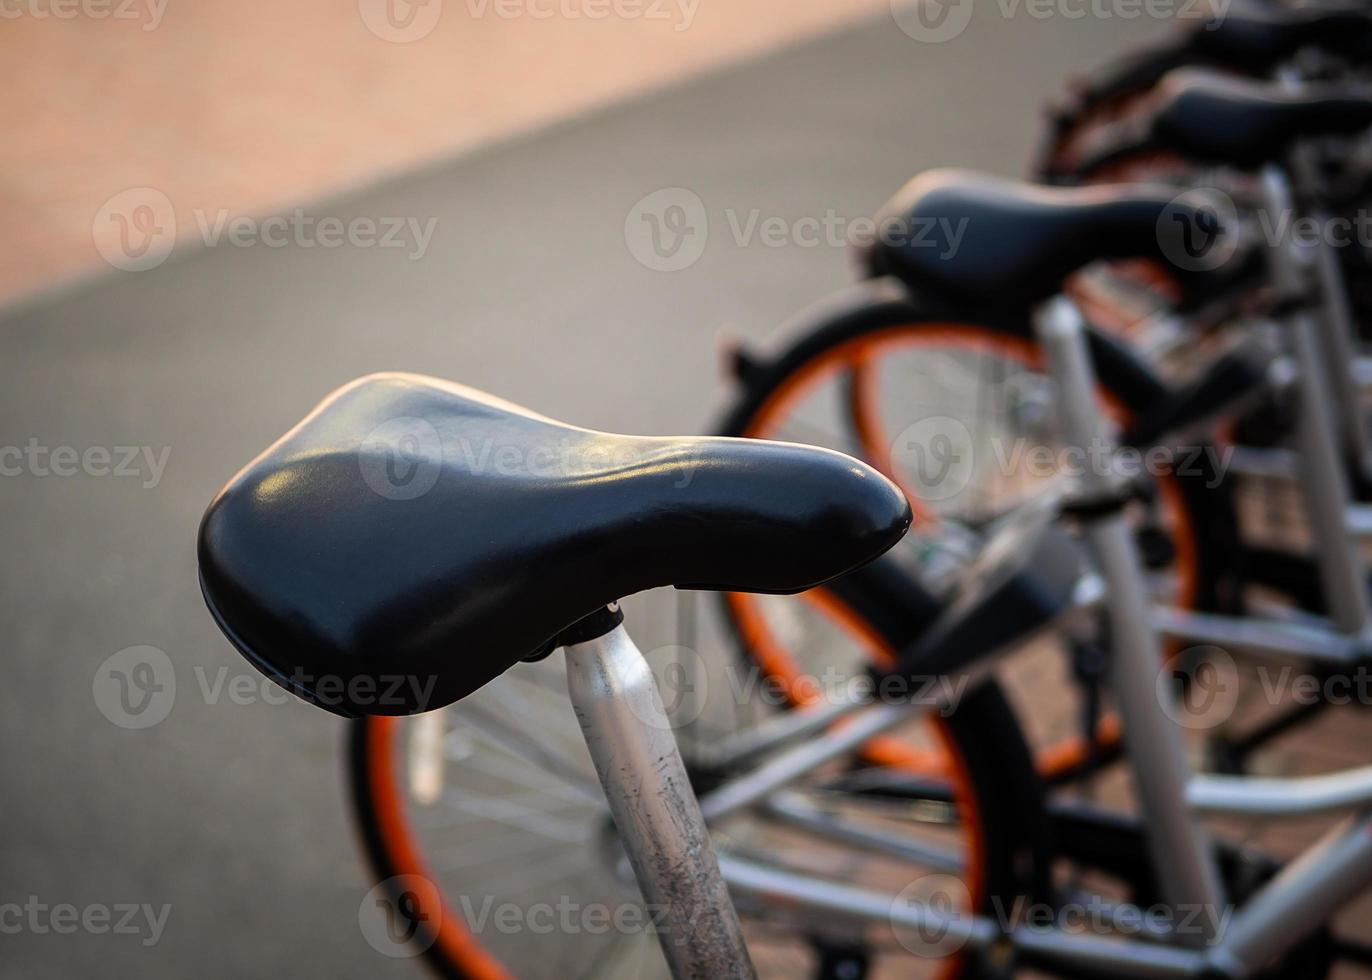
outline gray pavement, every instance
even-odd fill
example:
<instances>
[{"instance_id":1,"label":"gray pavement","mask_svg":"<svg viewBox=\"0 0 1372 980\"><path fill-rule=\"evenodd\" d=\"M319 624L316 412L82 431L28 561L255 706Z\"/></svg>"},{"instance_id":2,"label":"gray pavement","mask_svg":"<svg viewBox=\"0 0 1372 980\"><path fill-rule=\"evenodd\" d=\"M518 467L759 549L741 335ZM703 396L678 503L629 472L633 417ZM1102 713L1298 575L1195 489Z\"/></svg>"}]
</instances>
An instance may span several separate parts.
<instances>
[{"instance_id":1,"label":"gray pavement","mask_svg":"<svg viewBox=\"0 0 1372 980\"><path fill-rule=\"evenodd\" d=\"M725 394L715 372L714 335L721 325L759 339L787 316L850 279L849 258L836 246L738 244L729 221L865 216L915 171L943 164L1021 173L1038 130L1038 105L1063 77L1161 31L1153 20L1012 16L984 3L964 35L943 44L919 44L882 19L310 209L311 215L435 218L433 237L420 261L408 249L184 247L154 271L114 274L0 320L0 445L170 448L161 477L144 458L134 476L37 476L51 459L0 481L0 619L5 625L0 725L0 902L170 905L161 935L0 933L0 977L27 978L91 976L411 976L415 964L382 959L362 941L356 917L367 882L352 840L339 761L340 723L302 704L264 704L256 678L217 632L199 599L193 544L197 521L216 488L337 384L374 369L408 369L460 380L579 424L644 433L703 430ZM625 246L625 218L646 193L684 187L701 199L710 227L702 257L683 272L653 271ZM175 700L165 721L137 731L110 723L93 693L99 667L116 651L139 644L160 648L174 664ZM218 688L246 676L246 698Z\"/></svg>"}]
</instances>

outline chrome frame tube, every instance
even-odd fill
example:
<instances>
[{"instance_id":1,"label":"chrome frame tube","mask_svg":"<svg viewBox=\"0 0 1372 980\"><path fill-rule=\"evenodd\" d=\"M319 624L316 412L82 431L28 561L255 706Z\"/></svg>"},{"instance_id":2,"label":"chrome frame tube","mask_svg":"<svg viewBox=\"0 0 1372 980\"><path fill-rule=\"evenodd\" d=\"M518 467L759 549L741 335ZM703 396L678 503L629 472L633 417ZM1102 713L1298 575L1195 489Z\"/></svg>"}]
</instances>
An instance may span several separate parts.
<instances>
[{"instance_id":1,"label":"chrome frame tube","mask_svg":"<svg viewBox=\"0 0 1372 980\"><path fill-rule=\"evenodd\" d=\"M762 805L761 812L769 818L816 834L830 840L839 841L869 851L920 864L938 872L963 873L967 866L962 846L936 844L866 826L813 804L801 794L783 791L773 795Z\"/></svg>"},{"instance_id":2,"label":"chrome frame tube","mask_svg":"<svg viewBox=\"0 0 1372 980\"><path fill-rule=\"evenodd\" d=\"M877 703L865 707L849 720L815 739L781 753L746 776L729 781L704 796L699 804L707 822L714 823L740 810L756 805L778 789L808 773L823 763L855 750L870 739L919 716L907 703Z\"/></svg>"},{"instance_id":3,"label":"chrome frame tube","mask_svg":"<svg viewBox=\"0 0 1372 980\"><path fill-rule=\"evenodd\" d=\"M1181 732L1157 703L1156 678L1164 657L1150 619L1150 604L1133 535L1121 510L1083 521L1086 535L1109 587L1106 604L1110 625L1109 675L1114 697L1132 748L1128 756L1140 802L1149 847L1163 896L1175 910L1224 908L1224 891L1206 830L1184 804L1189 771ZM1095 394L1095 378L1081 313L1069 298L1058 296L1044 304L1036 313L1035 322L1058 393L1060 418L1066 444L1090 451L1106 442ZM1087 467L1083 490L1087 496L1107 498L1118 493L1112 474ZM1202 930L1183 939L1200 944L1214 937Z\"/></svg>"},{"instance_id":4,"label":"chrome frame tube","mask_svg":"<svg viewBox=\"0 0 1372 980\"><path fill-rule=\"evenodd\" d=\"M863 702L834 702L836 703L807 706L779 714L753 727L725 738L717 748L708 753L711 765L723 768L734 768L776 751L788 743L806 738L833 725L864 707Z\"/></svg>"},{"instance_id":5,"label":"chrome frame tube","mask_svg":"<svg viewBox=\"0 0 1372 980\"><path fill-rule=\"evenodd\" d=\"M1315 266L1322 299L1321 335L1326 356L1326 366L1338 411L1346 454L1358 467L1363 478L1372 477L1372 435L1361 400L1361 393L1350 368L1355 362L1357 353L1354 341L1356 330L1340 260L1333 244L1322 239L1316 247ZM1317 211L1311 215L1322 227L1329 225L1329 214Z\"/></svg>"},{"instance_id":6,"label":"chrome frame tube","mask_svg":"<svg viewBox=\"0 0 1372 980\"><path fill-rule=\"evenodd\" d=\"M727 781L704 796L700 802L707 821L712 824L734 813L762 803L768 796L826 762L857 749L867 741L901 724L913 721L930 711L946 711L952 706L940 694L927 703L916 704L900 701L877 701L853 711L851 704L830 708L815 708L808 719L817 722L835 717L839 719L828 730L806 742L776 753L756 770ZM1018 637L1016 644L1001 650L991 651L962 671L948 675L963 682L962 691L974 687L994 673L1000 656L1028 638ZM1088 593L1083 601L1089 600L1089 579L1083 590Z\"/></svg>"},{"instance_id":7,"label":"chrome frame tube","mask_svg":"<svg viewBox=\"0 0 1372 980\"><path fill-rule=\"evenodd\" d=\"M1239 910L1217 909L1213 912L1228 915L1220 935L1210 935L1202 949L1186 949L1158 942L1165 937L1150 933L1133 939L1066 931L1058 926L1013 925L1001 910L996 917L902 901L902 896L830 880L725 853L720 860L721 871L737 900L767 908L781 902L782 914L822 931L825 926L885 925L896 930L898 939L919 942L921 955L948 956L965 949L988 950L1003 942L1029 958L1029 965L1091 971L1123 978L1194 978L1212 970L1222 976L1249 978L1315 929L1372 882L1372 814L1365 813L1337 828L1287 866Z\"/></svg>"},{"instance_id":8,"label":"chrome frame tube","mask_svg":"<svg viewBox=\"0 0 1372 980\"><path fill-rule=\"evenodd\" d=\"M1222 938L1208 954L1207 961L1226 976L1249 977L1324 924L1332 915L1372 884L1372 815L1364 813L1346 826L1335 827L1316 844L1287 865L1238 911L1232 918Z\"/></svg>"},{"instance_id":9,"label":"chrome frame tube","mask_svg":"<svg viewBox=\"0 0 1372 980\"><path fill-rule=\"evenodd\" d=\"M1367 808L1372 808L1372 766L1363 766L1312 776L1287 778L1199 774L1192 777L1187 786L1187 803L1196 813L1266 818L1305 816Z\"/></svg>"},{"instance_id":10,"label":"chrome frame tube","mask_svg":"<svg viewBox=\"0 0 1372 980\"><path fill-rule=\"evenodd\" d=\"M770 866L757 861L725 854L720 859L721 870L733 893L742 903L755 902L761 907L775 904L783 895L785 914L811 924L821 932L825 926L874 924L890 926L907 949L918 943L918 956L947 957L967 949L986 950L1002 941L1020 952L1031 953L1037 962L1096 971L1122 978L1188 978L1198 976L1206 961L1204 954L1150 942L1130 942L1099 936L1066 932L1056 927L1017 926L1008 930L997 918L902 901L900 896Z\"/></svg>"},{"instance_id":11,"label":"chrome frame tube","mask_svg":"<svg viewBox=\"0 0 1372 980\"><path fill-rule=\"evenodd\" d=\"M965 947L986 948L1003 935L997 921L961 910L944 911L929 904L901 903L898 895L779 868L751 859L725 854L719 864L732 892L743 902L753 901L765 907L784 897L785 912L820 927L836 924L885 924L910 931L921 943L920 956L951 956Z\"/></svg>"},{"instance_id":12,"label":"chrome frame tube","mask_svg":"<svg viewBox=\"0 0 1372 980\"><path fill-rule=\"evenodd\" d=\"M755 978L739 920L719 868L705 822L688 778L651 669L621 624L601 637L565 647L569 695L645 903L661 921L659 940L674 978Z\"/></svg>"},{"instance_id":13,"label":"chrome frame tube","mask_svg":"<svg viewBox=\"0 0 1372 980\"><path fill-rule=\"evenodd\" d=\"M1289 321L1292 344L1303 374L1298 399L1297 437L1307 473L1304 488L1309 520L1331 620L1337 629L1353 635L1366 632L1370 619L1366 567L1348 526L1350 496L1343 465L1335 439L1335 423L1329 407L1316 386L1320 375L1316 317L1309 312L1297 312Z\"/></svg>"},{"instance_id":14,"label":"chrome frame tube","mask_svg":"<svg viewBox=\"0 0 1372 980\"><path fill-rule=\"evenodd\" d=\"M1331 620L1337 629L1351 634L1364 632L1370 622L1366 567L1348 531L1348 510L1350 499L1344 465L1339 453L1336 420L1322 392L1323 382L1335 383L1329 379L1329 358L1323 347L1319 320L1313 312L1303 309L1290 316L1286 325L1298 371L1297 441L1302 463L1306 507ZM1298 300L1305 295L1309 269L1296 241L1275 242L1268 250L1270 274L1280 300ZM1274 218L1293 213L1294 202L1287 176L1280 167L1270 164L1263 168L1261 178L1263 205ZM1336 373L1348 373L1348 364L1343 364Z\"/></svg>"},{"instance_id":15,"label":"chrome frame tube","mask_svg":"<svg viewBox=\"0 0 1372 980\"><path fill-rule=\"evenodd\" d=\"M1356 361L1356 329L1342 267L1334 244L1321 234L1314 250L1314 270L1321 298L1322 311L1321 328L1326 372L1341 426L1342 440L1348 459L1355 463L1364 477L1372 476L1372 436L1361 401L1359 388L1351 367ZM1314 146L1298 143L1291 155L1291 171L1294 184L1301 197L1308 199L1323 183ZM1319 208L1309 214L1320 228L1328 228L1331 216Z\"/></svg>"},{"instance_id":16,"label":"chrome frame tube","mask_svg":"<svg viewBox=\"0 0 1372 980\"><path fill-rule=\"evenodd\" d=\"M1202 643L1264 657L1285 657L1296 656L1333 665L1355 665L1367 654L1368 648L1361 636L1351 636L1328 625L1322 620L1320 624L1208 613L1168 606L1154 606L1151 612L1152 625L1163 635L1195 644Z\"/></svg>"}]
</instances>

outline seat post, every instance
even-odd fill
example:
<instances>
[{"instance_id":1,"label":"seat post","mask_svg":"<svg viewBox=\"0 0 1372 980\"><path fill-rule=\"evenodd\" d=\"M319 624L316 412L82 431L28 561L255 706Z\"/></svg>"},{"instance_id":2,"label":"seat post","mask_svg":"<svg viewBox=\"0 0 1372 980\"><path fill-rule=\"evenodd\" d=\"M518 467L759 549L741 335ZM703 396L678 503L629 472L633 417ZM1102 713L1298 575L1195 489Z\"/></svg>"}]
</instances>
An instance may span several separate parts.
<instances>
[{"instance_id":1,"label":"seat post","mask_svg":"<svg viewBox=\"0 0 1372 980\"><path fill-rule=\"evenodd\" d=\"M683 763L651 669L625 629L617 610L600 621L609 630L598 635L583 622L565 649L569 695L617 827L674 978L751 978L756 976L744 942L741 926L720 871L706 825Z\"/></svg>"},{"instance_id":2,"label":"seat post","mask_svg":"<svg viewBox=\"0 0 1372 980\"><path fill-rule=\"evenodd\" d=\"M1215 938L1211 931L1224 905L1224 892L1206 830L1190 812L1185 799L1190 772L1180 729L1159 706L1157 677L1164 668L1163 651L1150 618L1151 603L1142 577L1140 556L1122 506L1101 506L1081 518L1091 550L1108 585L1106 605L1110 628L1109 673L1112 692L1124 724L1129 760L1143 814L1146 833L1163 896L1174 911L1209 913L1196 916L1199 932L1177 937L1180 943L1198 946ZM1113 447L1107 443L1095 394L1095 377L1081 313L1070 300L1060 295L1038 309L1035 323L1057 391L1059 416L1066 446L1080 452L1085 464L1081 490L1088 503L1123 500L1111 465L1097 467L1097 460L1111 460Z\"/></svg>"}]
</instances>

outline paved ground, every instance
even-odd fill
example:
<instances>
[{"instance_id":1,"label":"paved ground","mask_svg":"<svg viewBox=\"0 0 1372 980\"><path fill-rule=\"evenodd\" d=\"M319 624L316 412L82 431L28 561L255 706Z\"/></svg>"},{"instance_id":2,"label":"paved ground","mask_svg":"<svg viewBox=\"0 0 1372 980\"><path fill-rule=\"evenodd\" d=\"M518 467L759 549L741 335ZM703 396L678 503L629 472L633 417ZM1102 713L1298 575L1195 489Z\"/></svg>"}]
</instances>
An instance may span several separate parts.
<instances>
[{"instance_id":1,"label":"paved ground","mask_svg":"<svg viewBox=\"0 0 1372 980\"><path fill-rule=\"evenodd\" d=\"M414 966L378 959L354 927L366 883L351 840L337 755L340 726L313 708L263 703L252 675L213 627L198 597L192 539L206 502L230 474L337 384L377 368L413 369L459 379L579 423L642 432L702 429L720 400L711 337L720 323L761 338L783 317L850 278L840 248L735 244L728 218L865 216L907 176L930 165L961 164L1019 173L1037 130L1036 106L1066 72L1093 63L1161 26L1147 21L1005 17L986 4L963 36L941 45L916 44L886 18L764 60L314 209L315 216L436 219L422 261L400 249L231 247L180 255L155 270L106 279L0 322L8 354L0 368L0 407L5 445L51 447L170 447L164 473L142 460L133 476L38 476L46 457L0 483L0 618L7 626L0 704L0 902L171 904L170 916L155 946L129 935L6 935L0 948L0 976L31 978L86 976L408 976ZM625 247L625 218L646 193L685 187L702 199L711 231L702 258L684 272L651 271ZM108 722L107 657L145 643L165 651L174 666L175 705L161 724L135 731ZM251 677L250 704L239 704L216 685Z\"/></svg>"}]
</instances>

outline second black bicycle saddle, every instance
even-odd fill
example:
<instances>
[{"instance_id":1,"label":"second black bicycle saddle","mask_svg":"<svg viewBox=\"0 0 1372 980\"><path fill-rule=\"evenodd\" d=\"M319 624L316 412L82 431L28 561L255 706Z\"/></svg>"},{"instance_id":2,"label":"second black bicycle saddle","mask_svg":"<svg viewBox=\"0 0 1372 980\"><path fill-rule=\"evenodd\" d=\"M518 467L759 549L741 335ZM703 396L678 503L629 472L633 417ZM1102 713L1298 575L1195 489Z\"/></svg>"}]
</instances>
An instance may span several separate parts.
<instances>
[{"instance_id":1,"label":"second black bicycle saddle","mask_svg":"<svg viewBox=\"0 0 1372 980\"><path fill-rule=\"evenodd\" d=\"M199 531L201 589L222 630L255 665L297 695L341 714L404 714L440 707L470 693L516 663L550 649L564 629L623 596L659 586L779 593L801 592L869 561L899 541L912 519L908 503L895 485L866 465L836 452L789 444L724 438L652 438L616 435L569 426L460 385L414 375L380 374L358 380L329 395L309 416L235 476L210 505Z\"/></svg>"},{"instance_id":2,"label":"second black bicycle saddle","mask_svg":"<svg viewBox=\"0 0 1372 980\"><path fill-rule=\"evenodd\" d=\"M1314 47L1337 53L1365 57L1372 47L1372 14L1360 3L1321 3L1302 6L1265 2L1237 3L1199 25L1189 34L1190 45L1196 51L1220 64L1235 66L1252 72L1266 74L1282 61L1305 47Z\"/></svg>"},{"instance_id":3,"label":"second black bicycle saddle","mask_svg":"<svg viewBox=\"0 0 1372 980\"><path fill-rule=\"evenodd\" d=\"M959 308L1023 308L1058 292L1067 276L1095 260L1137 258L1169 262L1173 219L1213 236L1221 230L1216 215L1178 198L1178 190L1159 185L1125 184L1066 188L1033 184L960 169L926 171L907 184L879 213L880 239L865 251L864 261L873 276L894 275L923 296L955 304Z\"/></svg>"},{"instance_id":4,"label":"second black bicycle saddle","mask_svg":"<svg viewBox=\"0 0 1372 980\"><path fill-rule=\"evenodd\" d=\"M1361 86L1328 83L1303 85L1298 89L1211 72L1185 69L1171 72L1158 84L1157 107L1152 117L1150 140L1155 146L1205 160L1240 166L1255 166L1277 158L1298 139L1353 134L1372 126L1372 92Z\"/></svg>"}]
</instances>

